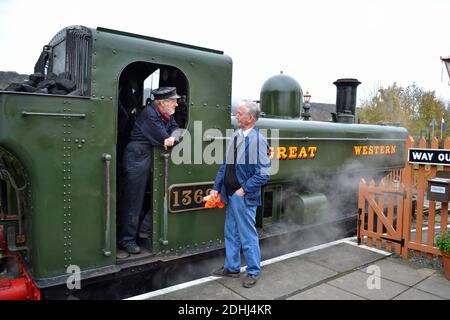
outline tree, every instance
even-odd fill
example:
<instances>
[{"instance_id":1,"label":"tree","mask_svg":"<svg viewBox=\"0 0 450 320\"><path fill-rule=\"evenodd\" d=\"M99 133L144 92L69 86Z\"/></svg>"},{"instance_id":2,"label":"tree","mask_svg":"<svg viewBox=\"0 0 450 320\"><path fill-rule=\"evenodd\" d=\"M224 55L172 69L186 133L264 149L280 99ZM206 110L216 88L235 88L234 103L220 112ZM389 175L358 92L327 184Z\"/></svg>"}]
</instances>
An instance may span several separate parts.
<instances>
[{"instance_id":1,"label":"tree","mask_svg":"<svg viewBox=\"0 0 450 320\"><path fill-rule=\"evenodd\" d=\"M440 137L441 120L444 118L447 125L450 118L450 111L445 106L443 102L437 99L434 91L426 91L418 86L414 83L404 88L395 83L387 88L379 87L375 93L370 96L362 102L357 115L361 123L380 124L397 124L408 129L409 133L414 136L419 136L425 133L431 134L431 124L434 118L436 123L434 132L435 136ZM448 124L445 129L445 133L450 133Z\"/></svg>"}]
</instances>

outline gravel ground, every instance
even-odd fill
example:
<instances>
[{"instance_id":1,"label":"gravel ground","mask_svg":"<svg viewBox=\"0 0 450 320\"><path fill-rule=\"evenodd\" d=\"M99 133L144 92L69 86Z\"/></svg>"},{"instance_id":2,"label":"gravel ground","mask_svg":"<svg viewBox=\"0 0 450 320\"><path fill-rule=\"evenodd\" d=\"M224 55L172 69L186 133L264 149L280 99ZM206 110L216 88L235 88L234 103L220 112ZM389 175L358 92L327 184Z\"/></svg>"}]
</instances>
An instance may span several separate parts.
<instances>
[{"instance_id":1,"label":"gravel ground","mask_svg":"<svg viewBox=\"0 0 450 320\"><path fill-rule=\"evenodd\" d=\"M409 257L408 261L418 266L435 269L441 272L443 272L443 265L440 257L433 255L432 259L430 260L427 259L427 254L423 253L417 256L415 255L413 250L409 250ZM395 254L391 257L401 259L401 256L395 255Z\"/></svg>"}]
</instances>

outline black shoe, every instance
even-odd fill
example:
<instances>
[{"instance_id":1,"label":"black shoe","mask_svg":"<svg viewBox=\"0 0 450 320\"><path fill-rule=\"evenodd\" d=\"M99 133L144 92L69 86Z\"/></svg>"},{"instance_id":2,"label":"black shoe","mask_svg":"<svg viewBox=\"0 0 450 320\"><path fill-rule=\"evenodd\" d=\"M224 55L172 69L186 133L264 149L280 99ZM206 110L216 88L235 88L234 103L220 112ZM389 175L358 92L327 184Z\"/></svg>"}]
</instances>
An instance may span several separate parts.
<instances>
[{"instance_id":1,"label":"black shoe","mask_svg":"<svg viewBox=\"0 0 450 320\"><path fill-rule=\"evenodd\" d=\"M141 251L140 247L134 242L131 242L124 245L123 244L123 249L129 253L132 254L139 254Z\"/></svg>"},{"instance_id":2,"label":"black shoe","mask_svg":"<svg viewBox=\"0 0 450 320\"><path fill-rule=\"evenodd\" d=\"M240 271L232 272L228 270L223 267L222 267L218 269L213 271L212 274L212 275L217 276L222 276L234 278L238 278L240 274Z\"/></svg>"},{"instance_id":3,"label":"black shoe","mask_svg":"<svg viewBox=\"0 0 450 320\"><path fill-rule=\"evenodd\" d=\"M243 282L243 287L247 288L251 288L252 287L257 283L259 276L251 275L247 275L244 281Z\"/></svg>"}]
</instances>

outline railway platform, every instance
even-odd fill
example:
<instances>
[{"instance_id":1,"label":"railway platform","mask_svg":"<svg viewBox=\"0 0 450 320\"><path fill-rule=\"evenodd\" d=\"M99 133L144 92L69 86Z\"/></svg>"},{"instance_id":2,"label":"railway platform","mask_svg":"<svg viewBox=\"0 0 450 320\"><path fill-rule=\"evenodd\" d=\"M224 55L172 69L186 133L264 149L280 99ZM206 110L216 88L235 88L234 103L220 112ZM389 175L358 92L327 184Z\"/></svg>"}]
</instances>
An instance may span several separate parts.
<instances>
[{"instance_id":1,"label":"railway platform","mask_svg":"<svg viewBox=\"0 0 450 320\"><path fill-rule=\"evenodd\" d=\"M412 260L406 261L385 251L372 248L363 245L357 246L355 238L347 238L320 245L267 260L262 262L262 272L258 283L252 288L243 288L242 283L245 276L244 267L239 278L232 278L211 276L140 295L128 298L130 300L316 300L450 300L450 283L439 268L431 268Z\"/></svg>"}]
</instances>

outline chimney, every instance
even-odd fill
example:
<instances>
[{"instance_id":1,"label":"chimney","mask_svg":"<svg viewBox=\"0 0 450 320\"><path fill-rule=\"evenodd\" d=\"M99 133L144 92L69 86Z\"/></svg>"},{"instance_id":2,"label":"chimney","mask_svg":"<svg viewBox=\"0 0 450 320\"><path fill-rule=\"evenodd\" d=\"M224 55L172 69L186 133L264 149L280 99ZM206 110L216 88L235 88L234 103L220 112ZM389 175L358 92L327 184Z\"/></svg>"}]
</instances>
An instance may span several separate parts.
<instances>
[{"instance_id":1,"label":"chimney","mask_svg":"<svg viewBox=\"0 0 450 320\"><path fill-rule=\"evenodd\" d=\"M339 79L333 83L337 86L336 107L336 114L335 118L337 122L354 123L356 104L357 86L362 83L356 79L352 79L347 78L343 79Z\"/></svg>"}]
</instances>

